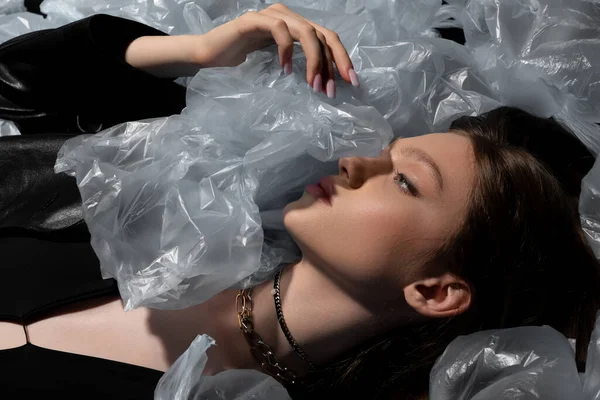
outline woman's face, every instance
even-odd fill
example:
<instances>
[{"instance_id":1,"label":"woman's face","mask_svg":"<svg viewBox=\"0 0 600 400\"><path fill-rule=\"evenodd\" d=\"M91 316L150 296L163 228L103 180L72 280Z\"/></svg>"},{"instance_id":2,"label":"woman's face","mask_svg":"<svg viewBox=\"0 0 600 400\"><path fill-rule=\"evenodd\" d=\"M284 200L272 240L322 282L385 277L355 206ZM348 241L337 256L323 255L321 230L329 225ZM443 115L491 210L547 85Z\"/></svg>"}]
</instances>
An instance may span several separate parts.
<instances>
[{"instance_id":1,"label":"woman's face","mask_svg":"<svg viewBox=\"0 0 600 400\"><path fill-rule=\"evenodd\" d=\"M414 280L425 278L423 264L433 252L439 249L445 239L456 233L465 218L467 199L475 181L475 167L472 147L469 138L451 133L437 133L410 138L399 139L393 142L375 158L357 157L339 159L339 174L325 178L323 185L331 188L330 204L314 195L315 190L308 189L300 199L287 205L284 210L284 224L300 248L304 258L317 265L340 283L352 290L378 289L368 291L376 296L388 296L399 291Z\"/></svg>"}]
</instances>

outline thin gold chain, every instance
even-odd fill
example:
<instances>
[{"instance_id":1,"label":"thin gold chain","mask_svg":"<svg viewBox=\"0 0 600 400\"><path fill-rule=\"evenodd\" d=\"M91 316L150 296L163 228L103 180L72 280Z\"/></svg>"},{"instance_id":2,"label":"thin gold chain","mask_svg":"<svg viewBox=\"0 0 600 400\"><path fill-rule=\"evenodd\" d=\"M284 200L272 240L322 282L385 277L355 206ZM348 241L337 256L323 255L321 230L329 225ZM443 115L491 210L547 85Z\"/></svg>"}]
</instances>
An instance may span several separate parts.
<instances>
[{"instance_id":1,"label":"thin gold chain","mask_svg":"<svg viewBox=\"0 0 600 400\"><path fill-rule=\"evenodd\" d=\"M236 298L236 310L240 327L250 347L250 351L253 356L260 364L264 372L285 384L299 384L298 373L283 366L272 350L271 347L264 342L259 334L255 332L252 320L252 289L241 289Z\"/></svg>"}]
</instances>

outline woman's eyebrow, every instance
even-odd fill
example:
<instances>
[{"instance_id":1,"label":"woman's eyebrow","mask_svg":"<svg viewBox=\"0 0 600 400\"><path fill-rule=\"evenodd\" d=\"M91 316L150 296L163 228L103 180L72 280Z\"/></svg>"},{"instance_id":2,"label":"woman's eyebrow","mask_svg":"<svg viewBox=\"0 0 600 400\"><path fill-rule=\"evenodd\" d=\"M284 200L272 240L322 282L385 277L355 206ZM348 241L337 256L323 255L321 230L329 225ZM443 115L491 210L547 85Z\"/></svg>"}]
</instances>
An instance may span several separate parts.
<instances>
[{"instance_id":1,"label":"woman's eyebrow","mask_svg":"<svg viewBox=\"0 0 600 400\"><path fill-rule=\"evenodd\" d=\"M404 156L410 157L415 159L420 162L424 163L428 168L432 175L437 185L438 191L443 191L443 184L444 184L441 172L438 166L430 156L423 150L419 148L410 146L401 146L399 149L400 154Z\"/></svg>"}]
</instances>

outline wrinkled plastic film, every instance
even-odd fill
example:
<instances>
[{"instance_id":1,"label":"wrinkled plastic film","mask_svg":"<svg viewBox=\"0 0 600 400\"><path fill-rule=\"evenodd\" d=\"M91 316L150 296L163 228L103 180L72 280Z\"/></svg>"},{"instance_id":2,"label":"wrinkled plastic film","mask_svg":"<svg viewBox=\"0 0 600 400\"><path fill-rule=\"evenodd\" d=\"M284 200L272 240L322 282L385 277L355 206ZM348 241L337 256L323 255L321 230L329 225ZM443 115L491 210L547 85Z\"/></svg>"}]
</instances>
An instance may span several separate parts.
<instances>
[{"instance_id":1,"label":"wrinkled plastic film","mask_svg":"<svg viewBox=\"0 0 600 400\"><path fill-rule=\"evenodd\" d=\"M359 89L337 79L337 98L333 100L312 91L305 81L305 59L299 45L295 45L292 76L282 74L275 46L252 53L240 67L204 69L192 79L180 80L188 86L187 109L179 116L127 123L68 141L57 159L56 170L75 176L82 196L84 214L104 277L116 277L127 310L143 305L159 308L180 308L199 303L230 286L252 286L271 276L280 265L294 261L300 254L282 224L282 207L301 196L304 185L336 171L339 156L376 155L393 137L445 131L452 120L462 115L477 115L501 105L515 105L541 116L554 116L570 128L595 155L600 147L599 119L598 4L590 1L449 0L444 7L437 1L285 1L283 2L302 15L337 32L350 55L361 82ZM523 328L476 334L456 339L432 370L432 398L576 399L600 399L597 376L600 347L597 328L590 345L583 390L577 375L570 343L549 328ZM58 26L99 12L136 20L171 34L205 32L246 12L269 6L259 1L217 0L195 1L177 0L45 0L41 6L48 19L26 13L0 16L0 41L35 30ZM231 371L201 379L211 338L200 336L160 381L155 398L286 398L285 390L273 380L255 371ZM580 208L583 227L596 252L600 256L600 205L596 201L600 179L596 165L583 182ZM464 26L466 47L437 37L431 28ZM15 134L14 124L0 124L0 134ZM0 15L6 4L19 5L23 2L0 2Z\"/></svg>"},{"instance_id":2,"label":"wrinkled plastic film","mask_svg":"<svg viewBox=\"0 0 600 400\"><path fill-rule=\"evenodd\" d=\"M585 371L583 381L583 391L586 400L600 400L600 312L597 318L588 349Z\"/></svg>"},{"instance_id":3,"label":"wrinkled plastic film","mask_svg":"<svg viewBox=\"0 0 600 400\"><path fill-rule=\"evenodd\" d=\"M284 387L273 378L263 373L253 370L228 370L212 376L201 376L208 360L206 351L216 343L212 338L206 335L198 335L184 354L182 354L161 378L156 388L154 398L156 400L250 400L254 399L269 400L286 400L291 399Z\"/></svg>"},{"instance_id":4,"label":"wrinkled plastic film","mask_svg":"<svg viewBox=\"0 0 600 400\"><path fill-rule=\"evenodd\" d=\"M24 12L25 10L24 0L0 0L0 15L6 14L10 14L20 12Z\"/></svg>"},{"instance_id":5,"label":"wrinkled plastic film","mask_svg":"<svg viewBox=\"0 0 600 400\"><path fill-rule=\"evenodd\" d=\"M597 158L590 172L582 179L582 190L580 196L579 209L581 225L587 240L595 254L597 258L600 258L600 165L599 158Z\"/></svg>"},{"instance_id":6,"label":"wrinkled plastic film","mask_svg":"<svg viewBox=\"0 0 600 400\"><path fill-rule=\"evenodd\" d=\"M212 275L216 271L202 261L203 251L212 251L203 234L189 235L200 247L183 239L170 239L152 249L141 245L128 236L116 233L129 229L122 220L112 220L110 229L102 228L103 240L94 245L102 261L103 274L117 278L128 307L151 304L157 307L180 307L204 300L225 287L233 285L253 285L268 277L278 265L299 256L281 223L281 210L286 203L299 197L305 184L314 182L323 175L336 172L335 160L343 155L376 155L390 139L390 127L394 136L410 136L446 130L452 120L462 115L476 115L503 104L503 99L487 81L488 76L468 48L449 41L415 34L419 29L406 28L404 40L377 31L376 26L395 26L375 22L375 3L362 7L345 4L346 15L334 14L338 3L320 3L319 9L310 9L311 2L287 2L295 11L337 32L348 51L361 80L361 87L357 88L338 80L337 98L333 100L313 93L304 80L305 62L300 46L296 46L293 63L295 73L288 77L282 75L275 47L254 53L240 67L204 69L188 84L188 106L182 117L188 129L211 126L219 146L231 146L244 164L232 161L225 167L256 180L256 187L245 191L258 207L259 212L242 209L234 226L244 230L243 215L260 227L262 215L269 215L269 232L265 232L260 255L255 254L261 246L239 235L245 245L229 247L221 256L219 265L236 270ZM112 165L110 158L96 163L96 154L88 147L89 155L69 150L70 158L89 161L79 167L82 172L94 166L96 182L101 182L103 164ZM231 13L215 17L213 24L223 23L244 12L240 5L210 3L202 15L214 17L217 9ZM165 199L158 195L155 203L144 204L144 210L152 208L155 216L143 223L146 213L135 215L138 226L162 226L159 209L167 210ZM117 153L128 154L133 145L146 149L161 141L149 143L142 136L121 143L113 136L109 145ZM137 166L152 162L151 157L139 158L127 156L119 167L129 169L127 182L138 182ZM119 194L105 186L124 187L119 176L119 186L105 182L86 193L90 197L118 198ZM125 215L130 207L140 207L133 192L128 192L132 197L120 205L116 215ZM94 214L95 202L91 202L86 221L93 226L99 214ZM172 174L156 187L171 187L176 183ZM126 254L138 254L124 262L114 260L114 254ZM440 8L431 9L426 21L434 21ZM156 125L170 131L173 121L166 120ZM172 159L173 163L188 168L182 159ZM189 226L204 226L188 217ZM200 162L196 154L190 154L191 163ZM234 256L236 250L248 252L246 256ZM181 132L189 141L195 135ZM259 258L260 262L253 266L247 264ZM144 188L152 187L144 180Z\"/></svg>"},{"instance_id":7,"label":"wrinkled plastic film","mask_svg":"<svg viewBox=\"0 0 600 400\"><path fill-rule=\"evenodd\" d=\"M154 397L155 400L186 400L191 399L197 387L208 360L207 350L215 344L214 339L207 335L198 335L192 342L188 348L173 364L165 374L160 379L155 390Z\"/></svg>"},{"instance_id":8,"label":"wrinkled plastic film","mask_svg":"<svg viewBox=\"0 0 600 400\"><path fill-rule=\"evenodd\" d=\"M554 117L572 131L579 140L596 156L600 150L600 47L600 2L584 0L518 0L452 0L438 11L437 25L444 27L443 17L454 17L463 28L467 47L470 51L481 77L486 81L501 103L518 107L542 117ZM600 177L596 166L583 181L579 208L584 232L597 257L600 257L600 210L597 196Z\"/></svg>"},{"instance_id":9,"label":"wrinkled plastic film","mask_svg":"<svg viewBox=\"0 0 600 400\"><path fill-rule=\"evenodd\" d=\"M0 120L0 137L7 136L11 136L20 135L20 133L18 129L12 121L6 121Z\"/></svg>"},{"instance_id":10,"label":"wrinkled plastic film","mask_svg":"<svg viewBox=\"0 0 600 400\"><path fill-rule=\"evenodd\" d=\"M92 232L92 243L101 260L103 275L116 277L128 308L150 304L154 307L177 308L203 301L230 285L252 286L269 276L283 262L291 262L299 255L280 222L283 205L299 197L305 185L337 170L336 161L339 157L353 155L376 155L392 139L391 122L396 134L415 135L432 129L443 130L449 125L451 113L445 113L444 101L453 107L452 111L469 115L491 109L498 104L490 91L489 97L479 95L476 90L486 91L465 51L457 58L454 53L462 46L430 40L419 47L406 42L398 55L373 62L377 49L370 47L361 48L358 44L375 34L368 16L352 15L345 18L337 16L329 22L350 50L356 67L362 69L360 90L338 80L337 100L313 93L304 80L305 60L299 48L294 54L294 74L285 78L277 62L275 48L257 52L237 68L203 69L189 84L187 108L180 120L188 119L186 130L210 126L216 141L224 146L225 138L235 145L238 157L244 156L243 169L249 173L247 179L259 179L258 187L247 190L245 195L254 196L261 214L268 214L275 229L266 233L259 256L260 236L251 236L257 243L236 232L244 229L245 219L261 224L255 211L242 209L229 234L236 238L228 251L218 256L202 258L205 251L212 251L199 227L207 229L206 222L188 219L191 232L175 239L189 242L177 244L172 240L135 240L126 232L135 232L124 219L99 223L97 234L93 224L107 213L95 213L98 198L115 199L123 193L130 193L131 199L120 201L113 214L121 216L129 209L141 210L141 200L132 192L123 191L122 175L112 173L113 159L98 160L97 144L83 146L73 153L68 142L56 170L65 172L66 158L79 169L77 175L83 177L85 170L94 168L95 188L80 189L86 198L94 199L86 213L86 220ZM156 203L143 203L143 210L154 210L152 214L142 211L135 216L138 226L163 226L162 215L157 209L167 210L165 195L154 196ZM155 145L165 147L159 140L149 142L143 134L120 142L115 130L107 146L117 154L129 154L131 147L149 149ZM146 175L134 169L151 162L151 157L136 158L128 155L117 167L128 169L126 181L132 182L143 176L144 188L150 188L156 172ZM156 126L173 137L173 120L164 119ZM167 174L164 181L154 187L172 187L175 177ZM417 99L408 95L420 81L424 87ZM427 105L441 110L435 114L428 114L422 103L421 98L427 98ZM180 132L187 141L197 142L196 132ZM316 22L328 23L322 12L313 12ZM228 171L239 167L238 161L225 162ZM444 79L431 80L425 69L429 69ZM175 149L161 159L162 164L180 150ZM219 259L218 269L203 263ZM406 82L411 85L398 89L397 82ZM120 184L107 180L100 184L104 175ZM89 185L90 180L82 179L80 184ZM191 154L192 163L201 161ZM102 142L102 132L94 141ZM459 94L463 86L470 91ZM192 147L189 151L199 151L200 147ZM115 261L115 254L125 259ZM191 207L186 204L184 216Z\"/></svg>"},{"instance_id":11,"label":"wrinkled plastic film","mask_svg":"<svg viewBox=\"0 0 600 400\"><path fill-rule=\"evenodd\" d=\"M353 2L289 1L285 3L307 17L336 31L349 51L362 83L360 90L340 83L336 102L315 95L317 107L326 106L345 112L341 104L354 106L356 111L370 105L389 123L395 136L409 136L447 129L451 120L461 115L479 114L507 102L506 87L499 86L478 51L491 41L494 52L505 55L510 53L503 37L511 23L505 19L514 15L526 18L531 9L513 11L528 4L522 2L509 5L502 2L481 4L454 2L441 8L434 2ZM271 158L255 165L266 178L259 182L255 199L261 213L268 213L276 231L265 235L264 249L258 269L241 267L213 289L235 284L233 276L245 280L242 285L254 284L270 274L280 262L294 259L293 245L276 219L285 203L300 195L303 184L313 182L321 175L335 170L333 166L320 165L320 171L310 164L312 157L321 162L354 153L334 152L322 140L337 137L327 134L327 124L338 123L324 113L327 122L308 134L323 138L311 144L304 135L294 135L294 130L303 129L302 123L290 123L291 130L275 132L265 143L265 137L256 137L255 148L247 146L243 169L251 168L252 157L258 160L267 152ZM171 305L181 299L182 290L175 290L175 286L200 289L194 282L186 282L191 278L207 277L199 270L185 272L190 266L177 266L184 249L197 255L187 254L184 259L193 260L205 251L205 245L180 244L145 254L146 247L126 242L121 249L114 248L114 238L96 238L96 249L105 252L107 261L102 263L104 276L114 276L119 280L131 307L142 304L161 304L165 307L182 307L194 299ZM80 2L72 0L46 0L41 9L49 14L46 24L68 22L98 12L104 12L139 20L167 32L204 32L245 12L267 6L258 2L195 2L187 1L141 2L137 0ZM189 93L188 103L207 101L207 96L217 100L225 110L248 104L239 99L238 86L254 91L254 84L261 80L271 85L252 99L265 100L261 107L271 106L271 93L312 96L302 78L305 61L297 45L293 76L281 78L280 67L267 61L276 54L274 50L261 52L266 58L255 57L238 68L201 71ZM460 45L428 36L425 32L443 16L456 16L460 7L474 20L476 29L465 26L468 42L476 56ZM232 80L232 70L241 73L252 67L262 68L268 65L271 69L266 81L259 75L253 79L250 89L239 76L235 83L222 84L224 79ZM125 254L143 254L146 264L133 267L121 262L114 268L106 267L108 259ZM314 172L301 182L293 179L299 165ZM486 24L491 19L502 28L496 36L483 28L482 17ZM354 154L376 154L387 139L372 147L364 146ZM295 152L291 162L277 165L276 156L288 160L286 151L278 151L278 146L287 146L288 151ZM341 139L331 145L355 148L351 140ZM293 112L294 118L303 115L313 118L308 107ZM253 123L251 114L234 129L244 130L244 124ZM189 126L209 122L193 116ZM92 213L85 219L92 225L96 220ZM108 195L109 191L96 191L92 196ZM126 161L141 165L139 160L128 157ZM584 132L582 138L594 138L593 134ZM136 275L138 282L125 282ZM371 118L358 112L356 118ZM135 174L131 174L126 182L133 182ZM105 227L100 232L117 232ZM117 235L122 241L131 237ZM381 27L388 27L391 31L383 32ZM212 81L218 82L215 87L209 87ZM503 11L510 6L513 13ZM494 40L501 44L494 49ZM201 79L204 72L210 79ZM292 108L296 104L283 102ZM259 222L254 214L250 219ZM254 256L242 260L256 260ZM518 79L529 79L526 74ZM224 92L230 97L226 102Z\"/></svg>"},{"instance_id":12,"label":"wrinkled plastic film","mask_svg":"<svg viewBox=\"0 0 600 400\"><path fill-rule=\"evenodd\" d=\"M449 345L432 369L430 376L430 399L435 400L486 400L490 399L531 400L584 400L581 383L575 363L573 350L568 340L560 333L549 327L544 327L524 327L493 331L485 331L457 338Z\"/></svg>"},{"instance_id":13,"label":"wrinkled plastic film","mask_svg":"<svg viewBox=\"0 0 600 400\"><path fill-rule=\"evenodd\" d=\"M551 116L565 108L569 115L588 122L600 122L600 33L600 3L588 0L473 0L467 2L461 18L466 40L466 46L471 49L486 78L501 95L504 103L521 107L540 116Z\"/></svg>"}]
</instances>

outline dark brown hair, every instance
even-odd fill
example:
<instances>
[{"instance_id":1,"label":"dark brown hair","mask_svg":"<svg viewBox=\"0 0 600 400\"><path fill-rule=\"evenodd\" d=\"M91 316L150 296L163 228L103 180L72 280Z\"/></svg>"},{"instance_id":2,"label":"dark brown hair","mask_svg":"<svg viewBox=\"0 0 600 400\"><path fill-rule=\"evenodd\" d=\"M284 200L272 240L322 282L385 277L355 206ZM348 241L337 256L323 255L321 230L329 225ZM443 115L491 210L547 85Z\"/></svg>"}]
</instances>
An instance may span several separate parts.
<instances>
[{"instance_id":1,"label":"dark brown hair","mask_svg":"<svg viewBox=\"0 0 600 400\"><path fill-rule=\"evenodd\" d=\"M451 124L450 131L470 137L476 161L477 179L469 201L466 219L460 231L448 240L431 261L468 281L472 288L474 296L470 309L458 317L407 326L363 344L328 366L323 371L308 377L306 390L289 390L293 398L392 398L412 399L423 398L427 393L431 366L456 336L481 330L529 325L549 325L566 335L577 340L576 359L579 367L583 367L596 313L600 307L600 280L599 265L583 236L577 211L581 180L594 164L594 157L569 131L552 119L538 118L516 108L502 107L476 117L461 117Z\"/></svg>"}]
</instances>

